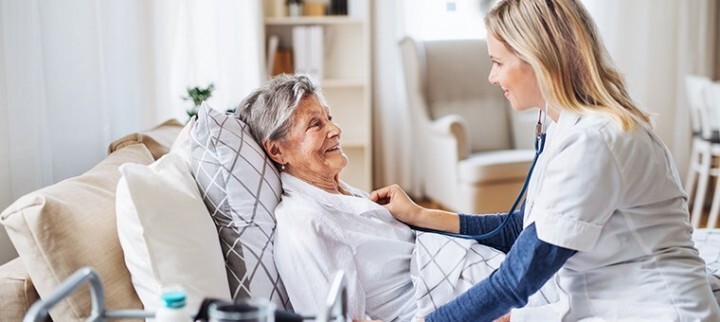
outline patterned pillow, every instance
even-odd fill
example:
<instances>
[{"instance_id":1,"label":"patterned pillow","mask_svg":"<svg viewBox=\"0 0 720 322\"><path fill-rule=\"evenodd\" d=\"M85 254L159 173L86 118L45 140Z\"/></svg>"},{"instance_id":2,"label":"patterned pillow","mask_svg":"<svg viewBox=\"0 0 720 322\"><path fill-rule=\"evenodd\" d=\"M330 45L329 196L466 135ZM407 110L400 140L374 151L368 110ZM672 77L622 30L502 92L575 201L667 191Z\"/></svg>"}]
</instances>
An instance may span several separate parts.
<instances>
[{"instance_id":1,"label":"patterned pillow","mask_svg":"<svg viewBox=\"0 0 720 322\"><path fill-rule=\"evenodd\" d=\"M278 171L252 136L247 125L233 115L227 115L213 109L204 103L199 110L196 125L192 130L190 148L192 169L205 203L217 227L224 256L231 294L234 300L249 297L260 297L268 299L280 308L291 309L287 294L275 266L273 258L273 236L276 225L274 210L280 199L282 190Z\"/></svg>"}]
</instances>

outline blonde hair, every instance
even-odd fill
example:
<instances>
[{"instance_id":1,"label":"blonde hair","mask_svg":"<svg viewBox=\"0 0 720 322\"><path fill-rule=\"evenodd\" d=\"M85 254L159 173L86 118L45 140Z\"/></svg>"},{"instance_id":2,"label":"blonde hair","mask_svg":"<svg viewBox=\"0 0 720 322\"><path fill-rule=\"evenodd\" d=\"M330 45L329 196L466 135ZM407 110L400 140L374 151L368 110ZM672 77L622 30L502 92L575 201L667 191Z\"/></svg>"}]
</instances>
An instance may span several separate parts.
<instances>
[{"instance_id":1,"label":"blonde hair","mask_svg":"<svg viewBox=\"0 0 720 322\"><path fill-rule=\"evenodd\" d=\"M600 112L610 115L624 131L630 131L639 126L650 126L649 115L636 107L627 93L622 76L615 67L599 37L594 23L583 5L575 0L501 0L488 14L485 19L487 30L522 60L528 63L535 72L540 91L549 105L583 114Z\"/></svg>"}]
</instances>

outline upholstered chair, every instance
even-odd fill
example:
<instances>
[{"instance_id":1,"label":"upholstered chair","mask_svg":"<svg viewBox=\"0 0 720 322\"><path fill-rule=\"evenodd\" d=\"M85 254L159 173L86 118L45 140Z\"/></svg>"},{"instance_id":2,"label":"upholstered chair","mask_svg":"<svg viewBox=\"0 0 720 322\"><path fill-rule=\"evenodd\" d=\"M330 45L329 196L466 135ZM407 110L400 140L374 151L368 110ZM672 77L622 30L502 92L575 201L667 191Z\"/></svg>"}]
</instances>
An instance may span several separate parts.
<instances>
[{"instance_id":1,"label":"upholstered chair","mask_svg":"<svg viewBox=\"0 0 720 322\"><path fill-rule=\"evenodd\" d=\"M500 88L487 82L491 66L485 40L417 41L411 38L404 38L400 44L408 106L412 121L412 132L415 138L416 157L421 159L424 193L428 198L451 210L467 213L507 212L524 182L534 153L531 148L533 137L533 121L524 123L528 130L516 129L513 113ZM519 144L526 148L518 149Z\"/></svg>"}]
</instances>

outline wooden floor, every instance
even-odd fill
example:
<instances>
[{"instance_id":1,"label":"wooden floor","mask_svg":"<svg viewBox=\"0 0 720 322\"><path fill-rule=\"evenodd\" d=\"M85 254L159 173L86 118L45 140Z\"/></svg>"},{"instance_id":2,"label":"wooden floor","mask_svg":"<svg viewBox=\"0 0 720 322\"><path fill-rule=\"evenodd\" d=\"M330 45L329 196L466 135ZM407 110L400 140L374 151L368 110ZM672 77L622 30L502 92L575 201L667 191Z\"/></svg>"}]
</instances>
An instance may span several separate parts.
<instances>
[{"instance_id":1,"label":"wooden floor","mask_svg":"<svg viewBox=\"0 0 720 322\"><path fill-rule=\"evenodd\" d=\"M700 227L706 227L709 215L709 207L707 207L703 210L702 219L701 217ZM716 228L718 227L716 223ZM690 211L692 212L692 208Z\"/></svg>"}]
</instances>

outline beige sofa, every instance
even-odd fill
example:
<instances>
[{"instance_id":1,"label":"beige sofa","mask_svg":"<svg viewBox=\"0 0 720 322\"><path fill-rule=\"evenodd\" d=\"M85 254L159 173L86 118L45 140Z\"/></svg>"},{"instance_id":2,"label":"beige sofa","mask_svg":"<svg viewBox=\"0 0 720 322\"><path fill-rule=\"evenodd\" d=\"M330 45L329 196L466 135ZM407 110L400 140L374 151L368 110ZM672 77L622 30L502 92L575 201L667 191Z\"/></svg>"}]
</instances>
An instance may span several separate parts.
<instances>
[{"instance_id":1,"label":"beige sofa","mask_svg":"<svg viewBox=\"0 0 720 322\"><path fill-rule=\"evenodd\" d=\"M129 273L125 265L116 230L115 211L115 189L120 176L118 167L125 162L149 164L169 151L175 138L182 129L182 124L172 119L146 132L133 133L117 140L110 145L107 157L92 169L81 175L38 190L18 199L0 214L0 221L5 227L20 257L0 266L0 321L21 321L30 306L41 297L46 296L71 274L82 266L93 266L103 281L107 309L141 309L142 305L132 286ZM89 292L86 288L60 303L49 313L54 321L78 321L89 315L91 305Z\"/></svg>"}]
</instances>

